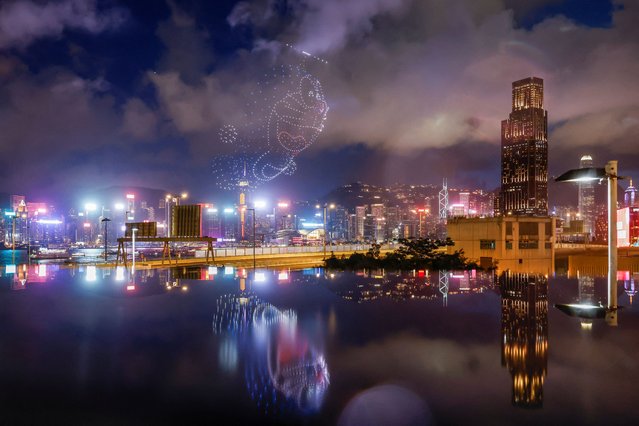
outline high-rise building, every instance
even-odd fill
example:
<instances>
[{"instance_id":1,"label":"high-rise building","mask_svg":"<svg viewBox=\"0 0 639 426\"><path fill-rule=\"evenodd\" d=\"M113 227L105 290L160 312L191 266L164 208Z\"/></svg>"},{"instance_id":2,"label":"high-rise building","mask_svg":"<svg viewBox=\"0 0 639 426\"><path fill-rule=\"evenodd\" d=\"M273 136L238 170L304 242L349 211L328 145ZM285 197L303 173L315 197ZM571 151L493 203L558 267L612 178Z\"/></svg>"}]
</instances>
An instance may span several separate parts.
<instances>
[{"instance_id":1,"label":"high-rise building","mask_svg":"<svg viewBox=\"0 0 639 426\"><path fill-rule=\"evenodd\" d=\"M637 197L637 190L633 185L632 179L630 179L629 185L625 191L624 192L624 201L625 207L639 207L638 203L639 199Z\"/></svg>"},{"instance_id":2,"label":"high-rise building","mask_svg":"<svg viewBox=\"0 0 639 426\"><path fill-rule=\"evenodd\" d=\"M505 215L521 215L548 216L548 195L547 184L548 156L547 133L547 112L543 107L543 80L536 77L530 77L512 83L512 110L508 119L501 122L501 171L500 214Z\"/></svg>"},{"instance_id":3,"label":"high-rise building","mask_svg":"<svg viewBox=\"0 0 639 426\"><path fill-rule=\"evenodd\" d=\"M595 208L595 193L594 186L592 181L579 182L578 210L580 218L583 222L583 232L587 234L591 237L594 236ZM593 168L593 161L591 155L583 155L580 160L580 168Z\"/></svg>"}]
</instances>

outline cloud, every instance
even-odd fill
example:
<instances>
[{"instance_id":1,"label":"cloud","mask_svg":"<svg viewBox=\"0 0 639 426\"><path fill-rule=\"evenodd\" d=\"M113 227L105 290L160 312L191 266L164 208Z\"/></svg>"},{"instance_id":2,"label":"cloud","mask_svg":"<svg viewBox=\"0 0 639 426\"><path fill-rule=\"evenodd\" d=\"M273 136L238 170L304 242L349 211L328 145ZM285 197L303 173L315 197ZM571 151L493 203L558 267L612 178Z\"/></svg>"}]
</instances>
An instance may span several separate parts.
<instances>
[{"instance_id":1,"label":"cloud","mask_svg":"<svg viewBox=\"0 0 639 426\"><path fill-rule=\"evenodd\" d=\"M159 114L138 98L127 99L120 107L111 93L112 85L100 78L92 79L84 78L64 69L56 67L46 68L34 75L17 59L8 60L0 58L0 167L4 174L2 186L17 193L38 191L42 194L52 190L67 193L69 188L88 187L94 188L124 183L150 186L150 182L171 182L182 164L189 164L180 145L170 143L158 144L162 128ZM11 79L2 79L7 68Z\"/></svg>"},{"instance_id":2,"label":"cloud","mask_svg":"<svg viewBox=\"0 0 639 426\"><path fill-rule=\"evenodd\" d=\"M158 64L158 71L176 71L184 81L195 84L206 73L213 63L214 59L212 46L209 45L209 34L205 29L198 27L196 21L184 11L174 1L167 1L171 12L169 19L159 24L156 33L166 47L165 51Z\"/></svg>"},{"instance_id":3,"label":"cloud","mask_svg":"<svg viewBox=\"0 0 639 426\"><path fill-rule=\"evenodd\" d=\"M139 140L149 141L157 136L158 122L158 115L153 111L139 98L133 98L128 100L124 106L123 131L128 134Z\"/></svg>"},{"instance_id":4,"label":"cloud","mask_svg":"<svg viewBox=\"0 0 639 426\"><path fill-rule=\"evenodd\" d=\"M499 144L500 122L510 113L510 82L533 74L546 80L546 101L551 127L556 129L549 141L580 147L614 136L621 146L631 145L636 139L634 123L637 118L639 81L632 76L639 74L639 37L634 23L639 16L639 6L629 1L619 1L610 28L589 28L560 15L548 17L530 29L519 27L517 18L557 2L552 0L534 2L482 0L472 1L453 0L444 4L436 1L323 2L297 2L293 10L296 20L280 32L278 37L317 54L325 53L329 63L322 80L327 91L331 108L323 143L363 142L396 151L408 151L423 148L453 146L470 140ZM274 17L265 13L271 2L262 2L260 8L239 4L229 18L232 23L265 27ZM597 123L582 124L587 116Z\"/></svg>"},{"instance_id":5,"label":"cloud","mask_svg":"<svg viewBox=\"0 0 639 426\"><path fill-rule=\"evenodd\" d=\"M184 72L180 64L190 60L167 60L160 73L150 75L163 113L179 134L184 135L199 160L219 153L218 132L220 125L241 121L247 95L274 66L293 62L286 42L329 60L327 65L297 56L297 63L305 62L309 70L320 78L330 106L326 128L316 144L307 151L306 156L347 145L364 143L377 152L387 152L384 174L389 181L406 174L399 159L451 155L460 150L470 150L470 155L457 155L459 166L478 178L471 146L499 146L500 122L510 114L511 82L532 75L545 79L545 106L549 112L551 153L558 147L576 157L602 141L615 139L613 152L629 151L636 146L639 81L632 76L639 74L639 35L634 22L639 16L639 6L628 1L618 2L610 28L590 28L561 15L547 17L529 29L521 26L518 20L557 1L452 0L444 4L436 0L320 1L309 0L286 3L267 0L238 3L226 19L233 28L249 27L256 37L249 50L240 50L211 69L201 65L187 67L196 72ZM208 33L193 31L196 23L183 16L181 25L194 37L193 46L206 46ZM498 168L498 157L491 166L481 154L481 164L492 178ZM198 58L197 49L185 56Z\"/></svg>"},{"instance_id":6,"label":"cloud","mask_svg":"<svg viewBox=\"0 0 639 426\"><path fill-rule=\"evenodd\" d=\"M610 27L592 28L562 15L548 16L530 26L520 22L559 0L452 0L445 2L437 0L302 0L294 1L259 0L237 3L226 19L238 38L253 42L223 57L214 55L217 34L201 16L189 15L175 2L168 2L171 14L157 26L156 35L166 47L152 71L144 71L143 80L151 85L138 93L117 97L115 88L98 76L84 77L56 67L31 75L23 63L8 54L0 56L0 123L3 127L1 153L8 155L5 142L18 145L16 155L25 160L28 151L20 145L28 144L54 159L56 143L75 152L107 146L115 139L118 146L147 147L166 137L172 140L163 154L169 159L176 148L200 166L225 149L217 138L223 124L241 124L248 101L261 102L252 96L260 80L276 66L302 62L320 80L330 108L324 130L318 141L298 158L301 166L350 147L365 146L360 164L378 165L361 168L380 171L385 181L430 179L431 173L444 174L448 168L465 180L480 179L482 169L493 179L499 167L500 122L511 112L511 82L532 75L545 78L545 107L549 111L551 155L579 158L584 151L596 153L601 158L636 152L639 116L639 25L639 4L629 0L616 0ZM0 5L0 49L23 48L42 37L63 37L67 29L97 33L116 28L124 21L121 9L101 9L95 1L64 0L54 3L19 0ZM297 54L287 43L328 60L328 65ZM338 174L350 179L345 173L358 168L345 166ZM438 163L433 167L418 167L432 160ZM564 166L551 157L551 168ZM486 182L489 189L499 183Z\"/></svg>"},{"instance_id":7,"label":"cloud","mask_svg":"<svg viewBox=\"0 0 639 426\"><path fill-rule=\"evenodd\" d=\"M26 0L18 0L5 3L0 7L0 49L16 48L23 48L40 38L51 37L56 38L61 36L65 30L77 30L92 33L98 33L119 27L127 19L127 14L123 9L113 8L103 11L99 11L95 0L65 0L57 2L42 3Z\"/></svg>"}]
</instances>

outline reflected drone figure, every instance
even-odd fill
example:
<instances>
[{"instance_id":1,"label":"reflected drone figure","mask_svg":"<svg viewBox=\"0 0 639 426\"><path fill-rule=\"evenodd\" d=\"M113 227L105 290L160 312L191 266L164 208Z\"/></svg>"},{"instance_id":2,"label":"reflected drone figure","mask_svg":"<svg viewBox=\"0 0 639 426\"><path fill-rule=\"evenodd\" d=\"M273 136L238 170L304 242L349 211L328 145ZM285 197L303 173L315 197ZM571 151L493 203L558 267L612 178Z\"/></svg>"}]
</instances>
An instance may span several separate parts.
<instances>
[{"instance_id":1,"label":"reflected drone figure","mask_svg":"<svg viewBox=\"0 0 639 426\"><path fill-rule=\"evenodd\" d=\"M297 324L297 316L293 310L282 311L251 294L243 295L225 295L218 300L217 311L213 320L213 329L216 334L230 334L236 337L240 352L246 356L245 365L245 376L247 389L252 399L256 401L259 407L269 411L292 409L307 412L317 411L321 405L330 380L326 362L324 356L299 330Z\"/></svg>"},{"instance_id":2,"label":"reflected drone figure","mask_svg":"<svg viewBox=\"0 0 639 426\"><path fill-rule=\"evenodd\" d=\"M271 180L282 174L291 175L296 171L295 157L315 142L324 127L328 109L319 80L299 67L281 67L278 71L269 76L267 80L258 84L258 90L251 94L254 99L247 105L246 122L241 128L226 124L220 131L220 140L230 150L229 154L217 156L213 161L213 172L218 186L224 189L235 189L239 187L251 189Z\"/></svg>"}]
</instances>

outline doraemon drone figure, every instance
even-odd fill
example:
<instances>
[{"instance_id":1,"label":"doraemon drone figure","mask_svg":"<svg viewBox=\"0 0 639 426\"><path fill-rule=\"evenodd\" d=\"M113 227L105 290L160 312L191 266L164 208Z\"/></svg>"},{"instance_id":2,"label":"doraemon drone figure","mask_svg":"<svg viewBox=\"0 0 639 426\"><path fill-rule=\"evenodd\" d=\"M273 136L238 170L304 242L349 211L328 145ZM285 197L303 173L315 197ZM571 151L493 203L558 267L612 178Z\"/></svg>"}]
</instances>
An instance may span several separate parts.
<instances>
[{"instance_id":1,"label":"doraemon drone figure","mask_svg":"<svg viewBox=\"0 0 639 426\"><path fill-rule=\"evenodd\" d=\"M295 157L315 142L325 125L328 109L319 80L299 67L282 67L280 71L272 75L272 81L258 84L258 91L252 94L254 99L247 107L247 123L242 127L227 125L220 130L220 141L229 145L231 153L214 158L213 168L218 186L225 189L233 189L240 186L251 189L271 180L282 174L291 175L296 171Z\"/></svg>"}]
</instances>

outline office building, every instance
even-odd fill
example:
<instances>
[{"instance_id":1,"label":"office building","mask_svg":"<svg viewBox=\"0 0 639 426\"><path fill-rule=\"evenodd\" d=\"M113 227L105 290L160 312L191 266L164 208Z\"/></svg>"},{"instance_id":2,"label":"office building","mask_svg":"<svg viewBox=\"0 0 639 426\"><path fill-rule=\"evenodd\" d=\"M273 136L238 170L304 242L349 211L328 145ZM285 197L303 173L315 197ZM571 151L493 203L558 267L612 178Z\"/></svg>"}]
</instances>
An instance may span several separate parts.
<instances>
[{"instance_id":1,"label":"office building","mask_svg":"<svg viewBox=\"0 0 639 426\"><path fill-rule=\"evenodd\" d=\"M579 216L583 223L583 231L587 236L588 240L594 236L595 212L595 196L594 183L591 181L586 181L584 182L579 182L578 209ZM589 168L593 167L593 161L591 155L582 155L580 162L580 168Z\"/></svg>"},{"instance_id":2,"label":"office building","mask_svg":"<svg viewBox=\"0 0 639 426\"><path fill-rule=\"evenodd\" d=\"M548 216L548 192L547 187L548 167L547 114L543 107L543 79L531 77L512 83L512 110L508 119L501 122L501 185L499 209L501 215L515 215Z\"/></svg>"}]
</instances>

